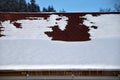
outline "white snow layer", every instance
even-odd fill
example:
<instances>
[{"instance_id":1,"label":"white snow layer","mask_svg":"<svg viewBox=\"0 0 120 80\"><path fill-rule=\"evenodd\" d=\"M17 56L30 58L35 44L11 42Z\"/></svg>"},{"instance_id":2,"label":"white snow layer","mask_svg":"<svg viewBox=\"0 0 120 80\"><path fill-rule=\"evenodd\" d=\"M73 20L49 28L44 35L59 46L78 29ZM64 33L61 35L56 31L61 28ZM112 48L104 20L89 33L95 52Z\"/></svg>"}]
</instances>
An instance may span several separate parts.
<instances>
[{"instance_id":1,"label":"white snow layer","mask_svg":"<svg viewBox=\"0 0 120 80\"><path fill-rule=\"evenodd\" d=\"M11 40L0 40L0 69L35 69L33 68L39 69L43 68L44 69L48 68L49 69L78 69L92 69L96 68L101 69L120 69L120 48L119 50L120 45L119 40L120 42L120 38L110 38L108 39L96 39L91 41L85 42L61 42L55 41L37 40L24 40L17 40L19 39Z\"/></svg>"},{"instance_id":2,"label":"white snow layer","mask_svg":"<svg viewBox=\"0 0 120 80\"><path fill-rule=\"evenodd\" d=\"M0 70L119 70L120 68L119 66L109 66L103 65L105 66L97 65L96 66L90 65L9 65L5 66L0 66Z\"/></svg>"},{"instance_id":3,"label":"white snow layer","mask_svg":"<svg viewBox=\"0 0 120 80\"><path fill-rule=\"evenodd\" d=\"M103 38L116 37L120 37L120 14L104 14L103 16L103 14L99 16L93 16L90 14L88 14L83 17L86 18L86 20L84 20L83 24L90 27L93 26L97 26L98 27L97 31L96 29L92 29L92 27L89 33L91 34L91 38L95 38L93 39L98 38Z\"/></svg>"}]
</instances>

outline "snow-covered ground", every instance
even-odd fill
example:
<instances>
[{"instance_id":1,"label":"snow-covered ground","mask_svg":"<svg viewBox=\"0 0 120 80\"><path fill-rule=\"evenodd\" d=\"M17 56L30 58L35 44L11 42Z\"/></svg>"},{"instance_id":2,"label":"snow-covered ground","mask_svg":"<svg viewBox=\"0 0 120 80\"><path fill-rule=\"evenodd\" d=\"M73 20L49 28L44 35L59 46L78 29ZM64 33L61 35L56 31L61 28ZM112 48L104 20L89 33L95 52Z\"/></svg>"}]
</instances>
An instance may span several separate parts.
<instances>
[{"instance_id":1,"label":"snow-covered ground","mask_svg":"<svg viewBox=\"0 0 120 80\"><path fill-rule=\"evenodd\" d=\"M5 34L8 34L8 36L0 38L0 70L6 69L10 70L11 69L120 69L120 25L120 15L118 14L112 14L108 15L104 15L96 16L88 15L84 16L87 20L84 21L83 24L89 27L93 25L98 27L98 29L91 29L90 32L92 41L74 42L55 41L51 41L48 37L41 33L43 37L38 37L39 32L44 32L45 30L49 30L45 27L48 27L49 23L52 26L56 25L55 17L59 18L59 16L55 15L51 15L53 16L47 19L52 19L50 20L32 20L20 20L16 21L21 24L23 28L21 29L17 28L8 21L3 22L2 24L5 28ZM60 21L57 22L57 25L61 26L61 30L65 30L65 25L67 25L67 17L63 16ZM44 27L42 26L46 24L46 26ZM33 24L29 26L32 22ZM60 24L64 23L64 25ZM53 20L53 22L50 21Z\"/></svg>"}]
</instances>

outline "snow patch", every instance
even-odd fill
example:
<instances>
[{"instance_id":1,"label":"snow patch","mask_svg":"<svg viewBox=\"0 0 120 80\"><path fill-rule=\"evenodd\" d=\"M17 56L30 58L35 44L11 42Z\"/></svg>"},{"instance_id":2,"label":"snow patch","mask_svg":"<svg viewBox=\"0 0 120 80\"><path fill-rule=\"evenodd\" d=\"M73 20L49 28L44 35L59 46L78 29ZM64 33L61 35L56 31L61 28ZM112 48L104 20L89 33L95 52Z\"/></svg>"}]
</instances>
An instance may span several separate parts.
<instances>
[{"instance_id":1,"label":"snow patch","mask_svg":"<svg viewBox=\"0 0 120 80\"><path fill-rule=\"evenodd\" d=\"M46 20L48 20L48 24L51 26L60 26L58 27L62 30L64 30L67 24L67 22L68 18L65 16L60 16L52 14L53 15L49 15L51 16ZM58 19L58 20L57 21L57 19ZM59 19L60 19L60 20L59 21Z\"/></svg>"},{"instance_id":2,"label":"snow patch","mask_svg":"<svg viewBox=\"0 0 120 80\"><path fill-rule=\"evenodd\" d=\"M49 27L60 26L58 27L62 30L64 30L67 24L67 22L68 18L64 16L53 15L53 13L51 16L46 19L45 19L42 17L27 17L26 19L20 20L19 20L12 22L10 20L2 22L1 23L3 27L5 27L3 32L1 33L7 36L3 37L0 38L2 39L39 39L50 40L52 39L48 37L44 32L52 31L53 30ZM12 24L15 23L13 22L20 23L22 28L16 28L16 26ZM57 20L58 19L60 20Z\"/></svg>"},{"instance_id":3,"label":"snow patch","mask_svg":"<svg viewBox=\"0 0 120 80\"><path fill-rule=\"evenodd\" d=\"M93 29L91 28L89 32L91 34L91 38L93 39L98 38L103 38L116 37L120 37L119 33L120 35L120 14L104 14L97 16L93 16L90 14L88 14L83 17L87 19L85 20L84 20L83 24L89 27L93 26L97 26L99 28L97 29Z\"/></svg>"}]
</instances>

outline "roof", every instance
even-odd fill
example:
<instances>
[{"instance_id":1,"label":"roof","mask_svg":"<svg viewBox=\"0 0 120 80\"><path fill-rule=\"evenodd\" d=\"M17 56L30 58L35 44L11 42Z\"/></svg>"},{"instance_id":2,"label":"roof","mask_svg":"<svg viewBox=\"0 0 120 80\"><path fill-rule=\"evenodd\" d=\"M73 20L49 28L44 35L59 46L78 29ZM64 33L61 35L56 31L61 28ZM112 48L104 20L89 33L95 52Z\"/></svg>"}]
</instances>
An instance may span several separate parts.
<instances>
[{"instance_id":1,"label":"roof","mask_svg":"<svg viewBox=\"0 0 120 80\"><path fill-rule=\"evenodd\" d=\"M120 13L114 12L110 13L0 13L0 70L10 70L14 69L18 70L23 69L120 69L120 53L119 45L120 37L120 26L119 28L120 22Z\"/></svg>"}]
</instances>

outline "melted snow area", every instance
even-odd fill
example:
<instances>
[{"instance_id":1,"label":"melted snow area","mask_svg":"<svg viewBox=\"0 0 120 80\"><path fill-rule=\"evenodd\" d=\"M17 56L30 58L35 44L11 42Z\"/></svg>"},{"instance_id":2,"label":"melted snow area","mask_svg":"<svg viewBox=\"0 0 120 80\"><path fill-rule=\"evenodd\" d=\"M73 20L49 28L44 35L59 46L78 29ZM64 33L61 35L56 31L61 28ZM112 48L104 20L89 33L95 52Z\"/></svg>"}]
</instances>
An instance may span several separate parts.
<instances>
[{"instance_id":1,"label":"melted snow area","mask_svg":"<svg viewBox=\"0 0 120 80\"><path fill-rule=\"evenodd\" d=\"M48 41L49 37L46 37L48 36L43 33L47 31L52 31L50 27L56 26L60 26L58 27L62 30L64 30L67 24L67 22L68 18L64 16L52 15L50 15L50 17L46 19L45 19L41 17L27 17L27 18L23 20L19 20L12 22L10 22L10 20L2 22L2 26L4 27L4 31L1 33L6 35L7 36L0 38L3 39L42 39L46 40L47 39ZM20 23L22 28L16 28L15 24L14 26L13 23ZM60 20L57 20L58 19Z\"/></svg>"},{"instance_id":2,"label":"melted snow area","mask_svg":"<svg viewBox=\"0 0 120 80\"><path fill-rule=\"evenodd\" d=\"M48 36L43 33L46 31L51 31L50 25L51 27L57 25L58 25L61 30L64 30L67 24L67 22L68 18L64 16L52 15L46 19L45 19L41 17L28 17L24 20L17 20L16 22L21 24L22 29L20 28L16 28L9 20L1 23L4 28L5 26L5 30L1 33L6 35L4 38L4 36L0 38L0 70L4 70L29 69L120 69L120 15L118 14L109 14L105 15L93 16L89 14L88 14L82 17L86 18L86 20L84 20L83 24L91 28L90 29L89 33L91 34L92 41L74 42L55 41L51 41ZM95 29L92 29L91 26L96 26L99 28ZM35 18L34 19L34 20L31 19Z\"/></svg>"}]
</instances>

